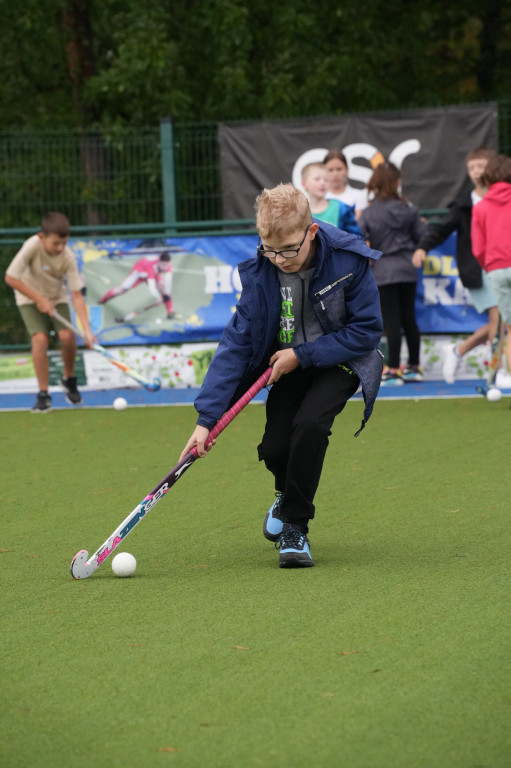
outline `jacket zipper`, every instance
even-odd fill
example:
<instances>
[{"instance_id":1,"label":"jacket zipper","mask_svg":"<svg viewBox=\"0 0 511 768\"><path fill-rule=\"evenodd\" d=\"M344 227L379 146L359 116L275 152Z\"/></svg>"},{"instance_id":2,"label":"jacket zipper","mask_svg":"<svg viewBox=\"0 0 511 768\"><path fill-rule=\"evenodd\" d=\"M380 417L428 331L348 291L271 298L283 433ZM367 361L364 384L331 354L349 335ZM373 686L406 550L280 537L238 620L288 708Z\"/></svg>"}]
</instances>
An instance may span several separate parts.
<instances>
[{"instance_id":1,"label":"jacket zipper","mask_svg":"<svg viewBox=\"0 0 511 768\"><path fill-rule=\"evenodd\" d=\"M307 339L304 318L304 307L305 291L304 282L305 281L301 280L301 319L302 331L304 339L304 342L307 342Z\"/></svg>"},{"instance_id":2,"label":"jacket zipper","mask_svg":"<svg viewBox=\"0 0 511 768\"><path fill-rule=\"evenodd\" d=\"M314 294L315 298L319 300L322 310L325 310L325 307L321 297L327 292L334 288L337 284L345 280L354 274L350 272L332 283L326 286L319 291Z\"/></svg>"}]
</instances>

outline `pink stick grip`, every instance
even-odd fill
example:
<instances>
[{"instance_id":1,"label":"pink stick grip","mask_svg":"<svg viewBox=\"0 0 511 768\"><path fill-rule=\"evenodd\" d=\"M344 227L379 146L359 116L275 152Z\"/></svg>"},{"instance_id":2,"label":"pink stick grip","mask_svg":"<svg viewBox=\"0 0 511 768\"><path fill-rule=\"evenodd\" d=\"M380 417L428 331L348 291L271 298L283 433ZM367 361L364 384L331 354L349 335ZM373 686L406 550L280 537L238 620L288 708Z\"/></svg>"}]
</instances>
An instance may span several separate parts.
<instances>
[{"instance_id":1,"label":"pink stick grip","mask_svg":"<svg viewBox=\"0 0 511 768\"><path fill-rule=\"evenodd\" d=\"M270 366L244 394L220 419L210 432L205 445L209 445L230 423L241 411L263 388L267 383L271 375L272 369Z\"/></svg>"},{"instance_id":2,"label":"pink stick grip","mask_svg":"<svg viewBox=\"0 0 511 768\"><path fill-rule=\"evenodd\" d=\"M229 410L226 412L211 430L206 441L206 445L210 445L251 400L265 387L271 375L272 367L269 367ZM189 453L197 459L197 451L195 446Z\"/></svg>"}]
</instances>

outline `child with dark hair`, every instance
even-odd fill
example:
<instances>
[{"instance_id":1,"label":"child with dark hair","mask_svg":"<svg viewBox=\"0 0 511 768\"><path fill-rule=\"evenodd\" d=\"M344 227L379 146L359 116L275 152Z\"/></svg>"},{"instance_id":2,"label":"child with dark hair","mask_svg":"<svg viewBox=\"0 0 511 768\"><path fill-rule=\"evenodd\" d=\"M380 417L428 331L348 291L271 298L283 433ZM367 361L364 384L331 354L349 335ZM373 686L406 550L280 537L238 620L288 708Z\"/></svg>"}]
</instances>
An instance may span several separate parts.
<instances>
[{"instance_id":1,"label":"child with dark hair","mask_svg":"<svg viewBox=\"0 0 511 768\"><path fill-rule=\"evenodd\" d=\"M471 239L471 222L474 209L481 202L487 191L484 180L484 173L489 160L495 156L495 151L482 147L469 152L466 157L467 174L474 188L465 190L449 205L449 212L441 222L430 224L421 238L413 255L413 264L418 268L422 267L428 251L440 245L453 232L457 232L456 251L456 259L460 280L469 293L475 308L481 315L488 312L480 327L464 340L443 345L441 352L443 377L448 384L454 383L462 357L475 347L492 339L497 329L498 317L497 303L488 278L473 255Z\"/></svg>"},{"instance_id":2,"label":"child with dark hair","mask_svg":"<svg viewBox=\"0 0 511 768\"><path fill-rule=\"evenodd\" d=\"M473 212L471 231L473 254L488 276L496 299L501 318L508 328L511 324L511 158L501 154L489 159L484 176L489 191ZM507 352L508 367L511 371L511 345L508 337Z\"/></svg>"},{"instance_id":3,"label":"child with dark hair","mask_svg":"<svg viewBox=\"0 0 511 768\"><path fill-rule=\"evenodd\" d=\"M385 162L375 169L368 184L369 197L374 196L373 202L363 211L358 224L371 247L383 252L382 258L373 264L373 273L379 291L383 321L388 344L388 364L382 376L382 385L401 385L406 381L423 381L422 371L419 364L420 348L420 335L415 316L415 300L418 275L417 269L412 263L412 255L427 226L420 216L417 208L409 203L400 192L401 173L393 163ZM408 362L401 372L400 363L402 329L406 339L408 350Z\"/></svg>"},{"instance_id":4,"label":"child with dark hair","mask_svg":"<svg viewBox=\"0 0 511 768\"><path fill-rule=\"evenodd\" d=\"M353 208L355 212L355 218L358 219L361 213L367 206L368 202L366 189L359 189L352 186L348 180L349 171L348 166L348 162L344 153L339 149L330 149L322 160L328 172L328 184L327 199L337 200Z\"/></svg>"},{"instance_id":5,"label":"child with dark hair","mask_svg":"<svg viewBox=\"0 0 511 768\"><path fill-rule=\"evenodd\" d=\"M71 295L71 299L83 329L87 346L92 347L94 340L89 324L87 309L82 293L83 283L78 271L75 256L67 244L70 226L66 216L59 212L50 212L43 217L40 232L29 238L13 259L6 272L5 281L14 290L16 303L31 340L32 359L39 388L37 399L32 412L41 413L50 411L52 401L49 392L49 361L47 353L50 333L53 327L60 341L64 369L61 381L66 393L66 398L72 405L79 405L82 401L74 372L76 353L76 335L52 316L55 309L69 321L71 317L68 302L66 283Z\"/></svg>"}]
</instances>

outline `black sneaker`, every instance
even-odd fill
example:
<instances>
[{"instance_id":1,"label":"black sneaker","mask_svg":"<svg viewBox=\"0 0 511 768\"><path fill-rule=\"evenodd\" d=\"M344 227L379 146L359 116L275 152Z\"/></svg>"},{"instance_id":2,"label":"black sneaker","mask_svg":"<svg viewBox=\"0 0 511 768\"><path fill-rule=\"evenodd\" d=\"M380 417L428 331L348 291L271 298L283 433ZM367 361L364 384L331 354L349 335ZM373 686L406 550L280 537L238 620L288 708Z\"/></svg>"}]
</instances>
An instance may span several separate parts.
<instances>
[{"instance_id":1,"label":"black sneaker","mask_svg":"<svg viewBox=\"0 0 511 768\"><path fill-rule=\"evenodd\" d=\"M307 536L289 523L285 523L278 542L274 545L280 550L279 557L279 567L284 568L312 567L314 564L310 554L309 542Z\"/></svg>"},{"instance_id":2,"label":"black sneaker","mask_svg":"<svg viewBox=\"0 0 511 768\"><path fill-rule=\"evenodd\" d=\"M31 411L33 413L44 413L48 412L52 410L52 402L51 397L47 391L42 390L38 393L36 402Z\"/></svg>"},{"instance_id":3,"label":"black sneaker","mask_svg":"<svg viewBox=\"0 0 511 768\"><path fill-rule=\"evenodd\" d=\"M82 398L80 393L77 388L77 380L75 376L71 376L66 379L61 378L61 382L66 392L66 401L72 405L78 405L82 403Z\"/></svg>"}]
</instances>

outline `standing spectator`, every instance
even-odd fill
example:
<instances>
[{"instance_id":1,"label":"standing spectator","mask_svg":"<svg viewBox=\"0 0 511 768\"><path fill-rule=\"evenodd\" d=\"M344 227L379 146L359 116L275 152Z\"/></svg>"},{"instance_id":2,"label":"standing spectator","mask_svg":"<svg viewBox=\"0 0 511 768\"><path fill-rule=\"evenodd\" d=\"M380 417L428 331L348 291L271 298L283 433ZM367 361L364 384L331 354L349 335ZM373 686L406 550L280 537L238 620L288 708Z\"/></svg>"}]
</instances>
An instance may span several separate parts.
<instances>
[{"instance_id":1,"label":"standing spectator","mask_svg":"<svg viewBox=\"0 0 511 768\"><path fill-rule=\"evenodd\" d=\"M355 211L355 217L358 219L363 210L367 207L368 202L366 189L357 189L350 185L348 181L348 165L347 160L343 152L338 149L331 149L326 153L323 163L326 167L328 172L328 187L327 198L337 200L351 206Z\"/></svg>"},{"instance_id":2,"label":"standing spectator","mask_svg":"<svg viewBox=\"0 0 511 768\"><path fill-rule=\"evenodd\" d=\"M401 173L393 163L385 162L375 169L368 184L368 191L374 196L374 200L363 212L359 220L359 226L372 247L383 252L382 258L373 264L373 272L379 291L383 321L388 343L388 366L381 377L384 385L401 385L405 381L423 381L422 371L419 364L420 348L420 335L415 316L415 298L418 273L412 262L412 254L428 225L421 219L417 208L409 203L400 193ZM400 357L402 333L403 328L408 348L408 363L401 372Z\"/></svg>"},{"instance_id":3,"label":"standing spectator","mask_svg":"<svg viewBox=\"0 0 511 768\"><path fill-rule=\"evenodd\" d=\"M488 313L488 320L466 339L457 343L444 345L441 352L443 377L448 384L454 383L459 365L463 356L480 344L492 339L496 331L498 319L498 310L495 297L488 279L472 253L471 234L472 209L482 200L487 191L483 177L488 162L496 153L492 150L484 147L469 152L466 158L466 163L468 175L474 187L461 193L451 204L449 212L442 222L429 225L427 230L418 243L418 247L413 256L413 264L419 268L423 265L428 251L438 246L453 232L457 231L456 258L460 279L464 287L468 290L475 308L480 313Z\"/></svg>"},{"instance_id":4,"label":"standing spectator","mask_svg":"<svg viewBox=\"0 0 511 768\"><path fill-rule=\"evenodd\" d=\"M511 323L511 158L504 155L497 155L488 161L484 177L489 189L484 198L473 210L471 231L473 252L475 257L486 272L491 284L502 320L509 327ZM507 351L508 368L511 369L511 346L508 338Z\"/></svg>"},{"instance_id":5,"label":"standing spectator","mask_svg":"<svg viewBox=\"0 0 511 768\"><path fill-rule=\"evenodd\" d=\"M76 356L76 339L74 333L53 317L55 308L67 321L71 320L66 283L71 295L71 299L84 331L87 346L91 347L95 341L89 325L87 309L82 293L83 283L78 271L75 256L67 244L70 227L67 217L61 212L50 212L43 218L40 232L27 239L6 270L5 282L14 290L16 303L31 340L32 359L39 388L37 399L31 412L36 413L50 412L53 402L49 391L49 361L48 357L49 335L53 326L60 340L63 365L63 375L61 382L66 392L66 399L70 404L79 405L82 401L74 371Z\"/></svg>"},{"instance_id":6,"label":"standing spectator","mask_svg":"<svg viewBox=\"0 0 511 768\"><path fill-rule=\"evenodd\" d=\"M307 194L312 214L314 218L331 224L347 232L361 236L361 232L356 221L353 208L342 202L335 200L328 200L326 196L328 185L328 175L325 166L320 163L311 163L303 167L301 175L302 185Z\"/></svg>"}]
</instances>

